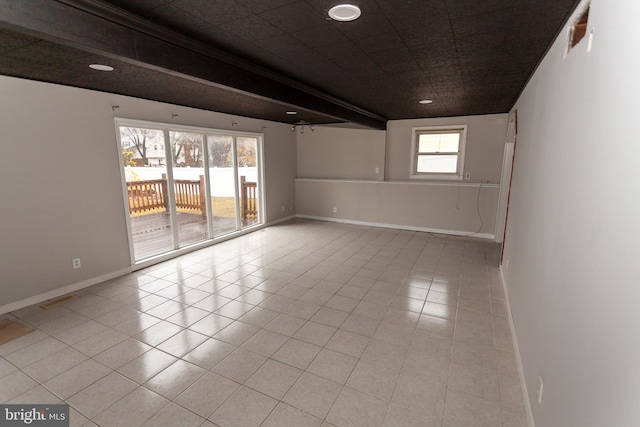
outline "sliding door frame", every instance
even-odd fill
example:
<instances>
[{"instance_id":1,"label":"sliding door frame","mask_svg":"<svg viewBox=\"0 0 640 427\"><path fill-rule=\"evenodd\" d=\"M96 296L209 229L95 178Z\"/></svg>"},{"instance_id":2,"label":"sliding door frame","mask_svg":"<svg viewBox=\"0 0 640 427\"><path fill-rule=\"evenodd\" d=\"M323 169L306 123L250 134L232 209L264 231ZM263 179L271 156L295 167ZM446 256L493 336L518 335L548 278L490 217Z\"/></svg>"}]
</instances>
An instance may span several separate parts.
<instances>
[{"instance_id":1,"label":"sliding door frame","mask_svg":"<svg viewBox=\"0 0 640 427\"><path fill-rule=\"evenodd\" d=\"M127 193L127 185L123 155L118 155L119 161L124 209L132 270L136 270L242 235L263 227L266 223L265 212L266 211L264 161L264 135L260 133L236 131L131 119L114 117L118 154L122 153L121 127L147 128L161 131L164 136L165 156L167 160L167 179L173 184L173 174L174 162L170 136L171 131L195 133L201 134L202 138L203 165L205 182L207 221L207 237L203 240L180 248L176 214L176 200L174 185L168 185L167 191L169 199L173 242L173 250L136 261ZM236 231L214 238L213 209L211 198L211 186L210 177L209 154L207 135L222 135L232 137L233 172L235 191L235 202L236 214L235 219ZM250 226L242 226L241 209L240 202L241 192L238 174L239 169L237 159L237 137L256 138L256 175L258 182L257 196L258 222Z\"/></svg>"}]
</instances>

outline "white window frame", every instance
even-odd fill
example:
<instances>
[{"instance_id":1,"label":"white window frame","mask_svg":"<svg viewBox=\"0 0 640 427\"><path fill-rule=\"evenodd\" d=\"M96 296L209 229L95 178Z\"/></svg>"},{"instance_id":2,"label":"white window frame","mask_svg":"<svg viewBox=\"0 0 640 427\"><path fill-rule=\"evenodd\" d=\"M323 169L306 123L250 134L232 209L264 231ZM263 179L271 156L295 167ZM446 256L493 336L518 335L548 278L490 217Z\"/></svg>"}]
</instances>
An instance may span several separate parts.
<instances>
[{"instance_id":1,"label":"white window frame","mask_svg":"<svg viewBox=\"0 0 640 427\"><path fill-rule=\"evenodd\" d=\"M212 245L266 226L266 182L264 162L264 134L176 124L114 117L116 140L119 154L121 153L122 145L120 127L132 127L153 129L164 132L162 147L165 151L167 160L171 157L171 144L166 143L170 140L168 133L172 131L198 133L203 135L203 158L208 159L207 135L218 134L233 137L234 166L238 164L235 158L236 150L235 140L239 137L256 138L257 142L256 164L259 184L258 189L258 217L260 221L256 225L244 226L238 224L236 231L223 235L215 236L212 229L213 224L210 220L207 238L199 242L146 258L136 260L131 230L131 225L126 188L126 180L125 167L122 155L118 154L123 192L124 211L126 219L131 261L134 271L154 264L158 262L171 259L194 250ZM210 179L209 174L210 168L205 159L204 167L205 183L206 192L209 192ZM235 187L239 192L238 180L239 182L237 166L234 173ZM239 205L240 193L236 196L236 212L240 212ZM167 165L167 175L171 176L173 167L169 167L171 160ZM211 213L210 199L207 205L207 212ZM173 230L177 230L174 224ZM177 242L175 236L173 242Z\"/></svg>"},{"instance_id":2,"label":"white window frame","mask_svg":"<svg viewBox=\"0 0 640 427\"><path fill-rule=\"evenodd\" d=\"M466 145L467 125L447 125L445 126L438 126L418 127L412 128L411 160L410 161L410 179L414 180L462 180L464 177L464 173ZM425 133L460 133L460 141L458 153L457 171L454 173L431 173L417 172L418 154L419 143L418 143L419 135Z\"/></svg>"}]
</instances>

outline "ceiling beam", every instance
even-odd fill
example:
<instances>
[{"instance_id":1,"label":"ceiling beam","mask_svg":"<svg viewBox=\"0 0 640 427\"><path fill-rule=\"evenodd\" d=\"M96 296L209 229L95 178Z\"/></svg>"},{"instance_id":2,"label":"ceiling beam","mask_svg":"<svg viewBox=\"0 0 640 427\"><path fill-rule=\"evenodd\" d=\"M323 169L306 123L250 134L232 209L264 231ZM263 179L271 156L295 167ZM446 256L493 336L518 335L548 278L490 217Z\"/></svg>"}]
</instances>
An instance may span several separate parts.
<instances>
[{"instance_id":1,"label":"ceiling beam","mask_svg":"<svg viewBox=\"0 0 640 427\"><path fill-rule=\"evenodd\" d=\"M386 118L341 100L307 85L183 35L98 0L32 0L26 1L0 0L0 26L39 37L43 39L144 67L234 91L335 117L339 121L347 121L377 129L386 129Z\"/></svg>"}]
</instances>

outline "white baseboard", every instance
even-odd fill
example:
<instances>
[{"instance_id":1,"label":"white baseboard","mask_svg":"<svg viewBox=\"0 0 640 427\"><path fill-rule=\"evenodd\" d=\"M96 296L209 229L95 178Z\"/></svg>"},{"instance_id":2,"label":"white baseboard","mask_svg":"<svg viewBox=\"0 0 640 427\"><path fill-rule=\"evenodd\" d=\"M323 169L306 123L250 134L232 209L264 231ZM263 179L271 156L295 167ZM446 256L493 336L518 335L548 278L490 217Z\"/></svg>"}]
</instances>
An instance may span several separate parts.
<instances>
[{"instance_id":1,"label":"white baseboard","mask_svg":"<svg viewBox=\"0 0 640 427\"><path fill-rule=\"evenodd\" d=\"M535 422L533 416L532 410L525 379L524 371L515 329L508 292L502 268L499 268L500 276L505 296L509 323L513 340L516 359L520 380L526 415L528 424L529 427L535 427Z\"/></svg>"},{"instance_id":2,"label":"white baseboard","mask_svg":"<svg viewBox=\"0 0 640 427\"><path fill-rule=\"evenodd\" d=\"M170 259L175 258L177 255L173 253L166 256L161 256L130 267L88 279L27 298L0 306L0 315L14 311L68 294L103 282L132 272L133 271ZM232 236L235 237L262 228L278 224L296 218L295 214L275 220L239 234ZM206 241L202 246L194 245L194 247L180 253L187 253L191 251L200 249L228 239L223 238L212 241Z\"/></svg>"},{"instance_id":3,"label":"white baseboard","mask_svg":"<svg viewBox=\"0 0 640 427\"><path fill-rule=\"evenodd\" d=\"M141 268L163 261L164 257L159 259L154 259L142 264L117 270L113 272L98 276L17 301L0 306L0 315L14 311L58 297L132 272ZM495 235L483 233L472 234L454 230L448 230L392 224L378 223L350 220L335 218L300 215L295 214L269 222L266 224L247 230L243 234L262 228L275 225L296 218L302 218L332 222L395 229L445 234L460 236L473 235L473 237L488 239L494 239ZM204 247L227 239L221 239L216 241L207 242L203 246ZM189 250L194 250L201 249L198 244ZM167 257L169 260L177 255L173 254ZM518 366L521 367L520 361Z\"/></svg>"},{"instance_id":4,"label":"white baseboard","mask_svg":"<svg viewBox=\"0 0 640 427\"><path fill-rule=\"evenodd\" d=\"M129 273L132 271L130 267L129 268L125 268L109 273L88 279L43 293L14 302L0 306L0 315L21 309L32 305L41 303L84 288L98 284L103 282Z\"/></svg>"},{"instance_id":5,"label":"white baseboard","mask_svg":"<svg viewBox=\"0 0 640 427\"><path fill-rule=\"evenodd\" d=\"M495 236L494 234L484 233L471 233L463 231L439 229L396 224L379 223L342 219L338 218L303 215L297 214L296 217L301 218L332 222L386 228L404 230L442 234L474 237L483 239L494 240Z\"/></svg>"}]
</instances>

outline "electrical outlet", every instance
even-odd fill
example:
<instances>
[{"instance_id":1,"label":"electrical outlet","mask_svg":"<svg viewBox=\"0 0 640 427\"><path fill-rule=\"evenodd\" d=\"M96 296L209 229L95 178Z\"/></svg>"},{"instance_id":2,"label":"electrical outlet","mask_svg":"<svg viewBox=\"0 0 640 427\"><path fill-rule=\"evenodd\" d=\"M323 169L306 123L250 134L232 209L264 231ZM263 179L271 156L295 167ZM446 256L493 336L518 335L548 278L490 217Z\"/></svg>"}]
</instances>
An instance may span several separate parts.
<instances>
[{"instance_id":1,"label":"electrical outlet","mask_svg":"<svg viewBox=\"0 0 640 427\"><path fill-rule=\"evenodd\" d=\"M375 173L378 174L379 172L379 167L376 167L375 169Z\"/></svg>"},{"instance_id":2,"label":"electrical outlet","mask_svg":"<svg viewBox=\"0 0 640 427\"><path fill-rule=\"evenodd\" d=\"M468 180L470 179L470 173L467 172L465 175L465 179Z\"/></svg>"},{"instance_id":3,"label":"electrical outlet","mask_svg":"<svg viewBox=\"0 0 640 427\"><path fill-rule=\"evenodd\" d=\"M541 404L542 400L543 390L544 385L543 380L541 376L539 376L538 379L537 398L538 404Z\"/></svg>"},{"instance_id":4,"label":"electrical outlet","mask_svg":"<svg viewBox=\"0 0 640 427\"><path fill-rule=\"evenodd\" d=\"M74 269L78 269L81 268L81 262L80 258L76 258L72 259L72 265Z\"/></svg>"},{"instance_id":5,"label":"electrical outlet","mask_svg":"<svg viewBox=\"0 0 640 427\"><path fill-rule=\"evenodd\" d=\"M283 204L281 209L283 213L284 211L285 213L285 207Z\"/></svg>"},{"instance_id":6,"label":"electrical outlet","mask_svg":"<svg viewBox=\"0 0 640 427\"><path fill-rule=\"evenodd\" d=\"M333 207L333 213L337 213L337 207Z\"/></svg>"}]
</instances>

